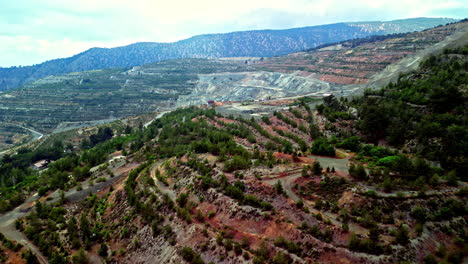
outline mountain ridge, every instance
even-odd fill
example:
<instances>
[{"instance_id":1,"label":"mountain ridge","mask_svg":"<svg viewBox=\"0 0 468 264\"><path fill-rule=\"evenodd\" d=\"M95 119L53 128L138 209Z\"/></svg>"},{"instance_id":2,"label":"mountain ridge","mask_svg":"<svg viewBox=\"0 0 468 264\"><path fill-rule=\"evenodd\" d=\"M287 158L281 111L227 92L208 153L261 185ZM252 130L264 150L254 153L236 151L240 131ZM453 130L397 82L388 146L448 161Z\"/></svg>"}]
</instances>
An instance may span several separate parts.
<instances>
[{"instance_id":1,"label":"mountain ridge","mask_svg":"<svg viewBox=\"0 0 468 264\"><path fill-rule=\"evenodd\" d=\"M443 18L415 18L382 22L381 21L341 23L297 28L275 30L271 29L199 35L175 42L170 43L146 42L139 42L124 46L112 48L92 48L70 57L51 60L36 65L20 67L0 68L0 91L11 89L46 76L74 72L117 67L130 67L169 59L186 58L205 58L238 57L250 56L255 57L268 57L282 55L333 42L367 36L414 31L456 21L455 19Z\"/></svg>"}]
</instances>

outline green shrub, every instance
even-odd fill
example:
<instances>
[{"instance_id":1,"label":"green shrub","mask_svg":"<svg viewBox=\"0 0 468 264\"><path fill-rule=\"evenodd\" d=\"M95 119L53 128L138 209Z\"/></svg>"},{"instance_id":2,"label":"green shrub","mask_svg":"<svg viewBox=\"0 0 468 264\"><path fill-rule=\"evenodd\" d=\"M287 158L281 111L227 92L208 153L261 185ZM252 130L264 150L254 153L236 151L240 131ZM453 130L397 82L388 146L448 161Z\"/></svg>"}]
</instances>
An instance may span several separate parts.
<instances>
[{"instance_id":1,"label":"green shrub","mask_svg":"<svg viewBox=\"0 0 468 264\"><path fill-rule=\"evenodd\" d=\"M104 257L108 256L108 248L106 244L102 243L98 251L98 254L102 257Z\"/></svg>"},{"instance_id":2,"label":"green shrub","mask_svg":"<svg viewBox=\"0 0 468 264\"><path fill-rule=\"evenodd\" d=\"M323 138L318 138L314 141L312 145L311 152L316 155L321 155L334 157L336 155L334 147L326 140L328 139L321 137Z\"/></svg>"},{"instance_id":3,"label":"green shrub","mask_svg":"<svg viewBox=\"0 0 468 264\"><path fill-rule=\"evenodd\" d=\"M232 159L225 162L224 167L225 171L230 172L231 172L235 170L241 170L249 168L251 166L251 162L250 159L248 159L242 156L235 155Z\"/></svg>"},{"instance_id":4,"label":"green shrub","mask_svg":"<svg viewBox=\"0 0 468 264\"><path fill-rule=\"evenodd\" d=\"M400 157L398 156L386 156L388 157L381 158L378 160L377 160L376 164L379 166L383 166L391 168L400 160Z\"/></svg>"},{"instance_id":5,"label":"green shrub","mask_svg":"<svg viewBox=\"0 0 468 264\"><path fill-rule=\"evenodd\" d=\"M352 136L340 142L337 146L338 147L346 149L353 151L357 151L359 150L360 142L360 138L357 136Z\"/></svg>"},{"instance_id":6,"label":"green shrub","mask_svg":"<svg viewBox=\"0 0 468 264\"><path fill-rule=\"evenodd\" d=\"M196 252L191 248L186 246L187 247L182 248L182 249L180 252L181 256L188 262L192 264L203 264L204 262L199 254Z\"/></svg>"}]
</instances>

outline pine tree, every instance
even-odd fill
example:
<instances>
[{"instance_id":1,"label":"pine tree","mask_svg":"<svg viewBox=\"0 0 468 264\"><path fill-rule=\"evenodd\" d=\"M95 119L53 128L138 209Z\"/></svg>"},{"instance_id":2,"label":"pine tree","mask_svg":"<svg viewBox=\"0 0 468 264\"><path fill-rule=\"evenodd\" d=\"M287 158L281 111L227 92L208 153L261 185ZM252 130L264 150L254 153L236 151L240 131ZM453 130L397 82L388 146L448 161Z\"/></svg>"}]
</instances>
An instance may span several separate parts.
<instances>
[{"instance_id":1,"label":"pine tree","mask_svg":"<svg viewBox=\"0 0 468 264\"><path fill-rule=\"evenodd\" d=\"M314 161L312 171L313 169L313 174L316 175L321 175L322 173L322 168L319 162L318 161Z\"/></svg>"},{"instance_id":2,"label":"pine tree","mask_svg":"<svg viewBox=\"0 0 468 264\"><path fill-rule=\"evenodd\" d=\"M282 185L280 181L278 180L274 186L274 188L278 194L284 194L284 190Z\"/></svg>"},{"instance_id":3,"label":"pine tree","mask_svg":"<svg viewBox=\"0 0 468 264\"><path fill-rule=\"evenodd\" d=\"M80 228L82 235L83 240L89 239L91 237L91 233L90 226L89 222L85 214L82 214L80 220Z\"/></svg>"}]
</instances>

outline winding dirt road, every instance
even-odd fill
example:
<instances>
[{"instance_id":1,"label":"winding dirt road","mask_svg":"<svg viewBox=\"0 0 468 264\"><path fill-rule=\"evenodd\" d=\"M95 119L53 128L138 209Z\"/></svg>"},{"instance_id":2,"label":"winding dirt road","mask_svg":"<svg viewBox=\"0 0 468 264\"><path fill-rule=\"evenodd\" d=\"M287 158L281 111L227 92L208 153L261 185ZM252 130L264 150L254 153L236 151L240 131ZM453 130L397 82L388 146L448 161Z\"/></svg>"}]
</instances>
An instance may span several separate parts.
<instances>
[{"instance_id":1,"label":"winding dirt road","mask_svg":"<svg viewBox=\"0 0 468 264\"><path fill-rule=\"evenodd\" d=\"M290 173L285 176L272 177L262 180L266 183L272 186L280 181L286 194L290 198L295 202L296 202L302 199L292 190L295 184L296 179L302 177L302 173L298 169L296 173ZM322 167L335 167L336 170L341 172L348 173L348 165L349 157L342 159L333 158L318 156L308 156L319 161ZM322 211L315 209L312 202L308 201L304 201L305 207L306 205L311 213L317 214L319 213L328 219L336 226L341 226L342 222L338 220L339 215L331 212L326 211ZM351 231L357 234L364 235L368 233L367 229L357 224L349 222L348 224L350 231Z\"/></svg>"}]
</instances>

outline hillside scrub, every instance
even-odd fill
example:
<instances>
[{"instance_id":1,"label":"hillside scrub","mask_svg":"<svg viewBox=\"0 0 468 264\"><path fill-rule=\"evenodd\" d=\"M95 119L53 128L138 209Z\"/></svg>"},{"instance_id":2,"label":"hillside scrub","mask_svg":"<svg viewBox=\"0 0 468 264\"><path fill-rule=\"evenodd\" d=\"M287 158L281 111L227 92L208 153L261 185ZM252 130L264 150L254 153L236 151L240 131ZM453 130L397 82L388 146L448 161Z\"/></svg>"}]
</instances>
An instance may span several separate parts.
<instances>
[{"instance_id":1,"label":"hillside scrub","mask_svg":"<svg viewBox=\"0 0 468 264\"><path fill-rule=\"evenodd\" d=\"M71 153L64 153L58 143L56 151L63 155L56 160L34 182L42 195L50 190L73 187L73 181L89 179L100 181L110 166L104 163L117 150L127 153L115 171L122 171L122 180L83 198L81 202L66 201L64 191L58 204L42 200L35 204L29 215L16 221L15 226L27 236L52 263L67 263L97 258L107 262L129 261L143 255L162 262L168 259L160 251L165 249L174 260L191 263L218 262L289 263L293 261L312 263L345 260L354 263L375 261L377 255L384 262L395 259L412 262L435 261L461 262L460 252L465 248L467 239L464 222L468 210L464 201L467 191L459 181L463 177L460 173L465 157L464 150L448 150L446 163L436 166L407 142L409 135L404 138L405 153L386 138L393 128L392 116L382 131L370 130L366 125L375 124L388 117L376 116L371 108L406 112L394 118L406 118L406 114L413 115L407 133L414 135L411 139L424 146L434 143L418 133L443 133L439 131L419 131L418 125L436 115L441 123L459 126L451 131L460 137L457 142L437 141L442 149L464 143L463 109L458 106L442 114L432 109L428 101L424 107L398 99L367 94L349 100L326 97L320 115L330 117L317 119L317 124L306 123L309 111L298 102L299 106L270 119L223 117L213 109L192 107L175 110L154 121L145 128L126 129L130 134L109 138L110 131L98 130L92 134L95 141L103 141ZM337 162L337 169L306 156L310 154L336 156L336 148L351 150L346 159L329 159ZM21 164L25 151L10 157L4 165ZM326 128L334 120L348 125L338 126L331 134ZM306 144L306 151L301 152L301 140ZM417 77L402 76L402 78L427 78L423 74ZM247 140L251 135L256 141Z\"/></svg>"}]
</instances>

